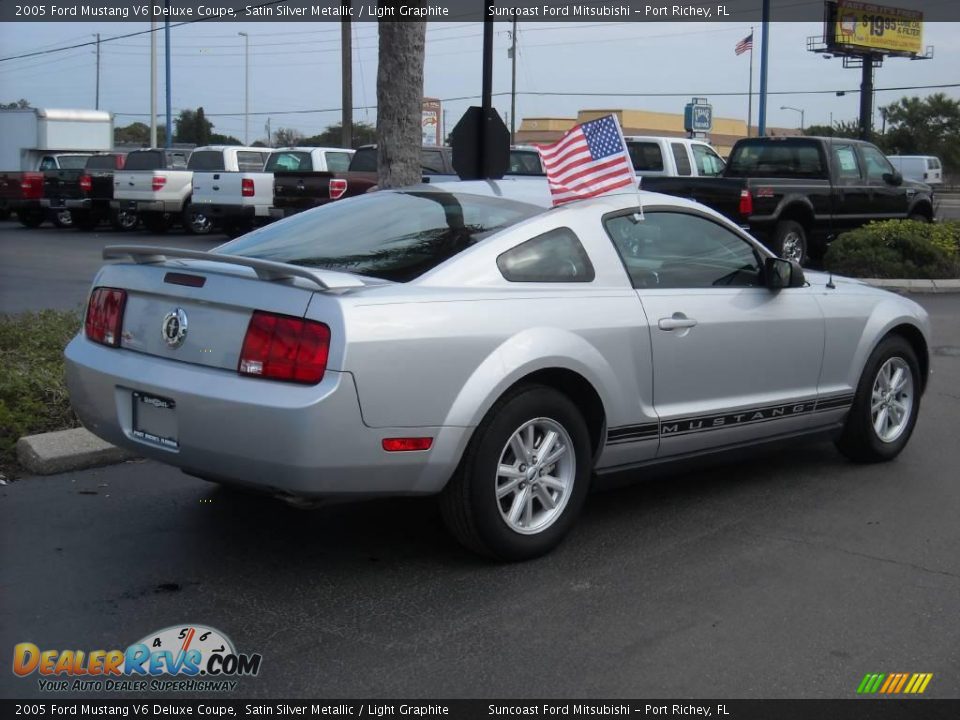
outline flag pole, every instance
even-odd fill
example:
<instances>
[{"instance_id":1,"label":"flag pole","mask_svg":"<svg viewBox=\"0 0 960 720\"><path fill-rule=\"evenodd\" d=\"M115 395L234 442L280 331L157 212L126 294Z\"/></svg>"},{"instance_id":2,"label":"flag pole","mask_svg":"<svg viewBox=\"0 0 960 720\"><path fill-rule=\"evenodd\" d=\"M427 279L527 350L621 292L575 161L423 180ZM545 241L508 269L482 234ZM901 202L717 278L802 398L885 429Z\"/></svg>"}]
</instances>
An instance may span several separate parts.
<instances>
[{"instance_id":1,"label":"flag pole","mask_svg":"<svg viewBox=\"0 0 960 720\"><path fill-rule=\"evenodd\" d=\"M750 39L751 37L750 52L749 77L748 94L747 134L747 138L751 137L752 107L752 91L753 69L753 39L754 29L752 25L751 28Z\"/></svg>"}]
</instances>

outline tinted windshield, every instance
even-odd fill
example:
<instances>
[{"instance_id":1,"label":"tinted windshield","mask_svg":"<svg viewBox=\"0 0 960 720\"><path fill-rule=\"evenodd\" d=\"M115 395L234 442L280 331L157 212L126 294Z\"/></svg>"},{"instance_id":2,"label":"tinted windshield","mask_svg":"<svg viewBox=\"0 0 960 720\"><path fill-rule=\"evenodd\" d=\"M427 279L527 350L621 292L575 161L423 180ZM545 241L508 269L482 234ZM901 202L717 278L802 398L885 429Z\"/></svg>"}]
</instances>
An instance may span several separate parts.
<instances>
[{"instance_id":1,"label":"tinted windshield","mask_svg":"<svg viewBox=\"0 0 960 720\"><path fill-rule=\"evenodd\" d=\"M150 170L162 168L164 164L162 151L135 151L128 154L125 166L125 170Z\"/></svg>"},{"instance_id":2,"label":"tinted windshield","mask_svg":"<svg viewBox=\"0 0 960 720\"><path fill-rule=\"evenodd\" d=\"M222 246L217 252L353 273L398 282L412 280L495 232L545 211L541 207L499 198L425 190L377 192L335 202L270 225Z\"/></svg>"},{"instance_id":3,"label":"tinted windshield","mask_svg":"<svg viewBox=\"0 0 960 720\"><path fill-rule=\"evenodd\" d=\"M539 152L528 150L522 150L512 149L509 156L510 164L507 174L516 175L544 175L544 171L541 162Z\"/></svg>"},{"instance_id":4,"label":"tinted windshield","mask_svg":"<svg viewBox=\"0 0 960 720\"><path fill-rule=\"evenodd\" d=\"M757 139L738 142L733 149L726 171L727 177L820 178L826 176L818 141L795 141L785 142Z\"/></svg>"},{"instance_id":5,"label":"tinted windshield","mask_svg":"<svg viewBox=\"0 0 960 720\"><path fill-rule=\"evenodd\" d=\"M115 169L123 164L120 161L121 156L113 155L93 155L87 161L85 167L87 169Z\"/></svg>"},{"instance_id":6,"label":"tinted windshield","mask_svg":"<svg viewBox=\"0 0 960 720\"><path fill-rule=\"evenodd\" d=\"M374 147L362 147L355 152L351 159L349 166L350 171L377 172L377 149Z\"/></svg>"}]
</instances>

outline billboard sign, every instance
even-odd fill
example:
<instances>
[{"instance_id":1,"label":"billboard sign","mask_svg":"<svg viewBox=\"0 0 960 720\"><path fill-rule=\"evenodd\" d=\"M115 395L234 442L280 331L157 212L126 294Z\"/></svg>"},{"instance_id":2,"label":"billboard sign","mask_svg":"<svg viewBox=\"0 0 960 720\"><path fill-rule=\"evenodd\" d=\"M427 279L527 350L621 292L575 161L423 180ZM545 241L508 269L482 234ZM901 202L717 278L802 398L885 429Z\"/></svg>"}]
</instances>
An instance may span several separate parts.
<instances>
[{"instance_id":1,"label":"billboard sign","mask_svg":"<svg viewBox=\"0 0 960 720\"><path fill-rule=\"evenodd\" d=\"M433 98L424 98L422 102L422 114L421 118L422 142L423 146L435 146L442 145L443 140L441 137L441 105L440 100Z\"/></svg>"},{"instance_id":2,"label":"billboard sign","mask_svg":"<svg viewBox=\"0 0 960 720\"><path fill-rule=\"evenodd\" d=\"M689 103L685 106L684 119L684 123L685 129L689 132L709 132L712 128L712 106L705 103L703 99L697 98L695 103Z\"/></svg>"},{"instance_id":3,"label":"billboard sign","mask_svg":"<svg viewBox=\"0 0 960 720\"><path fill-rule=\"evenodd\" d=\"M851 0L837 0L833 32L828 34L838 47L852 47L878 51L879 53L922 54L923 12L889 7Z\"/></svg>"}]
</instances>

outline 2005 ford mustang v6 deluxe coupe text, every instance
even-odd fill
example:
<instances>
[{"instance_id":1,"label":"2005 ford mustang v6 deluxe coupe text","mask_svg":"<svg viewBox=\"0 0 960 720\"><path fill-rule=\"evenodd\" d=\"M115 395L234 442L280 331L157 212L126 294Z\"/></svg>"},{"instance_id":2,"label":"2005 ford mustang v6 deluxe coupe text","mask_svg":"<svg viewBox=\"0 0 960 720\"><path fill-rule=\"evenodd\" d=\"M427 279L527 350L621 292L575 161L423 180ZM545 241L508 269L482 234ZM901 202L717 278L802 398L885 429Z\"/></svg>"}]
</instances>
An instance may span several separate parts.
<instances>
[{"instance_id":1,"label":"2005 ford mustang v6 deluxe coupe text","mask_svg":"<svg viewBox=\"0 0 960 720\"><path fill-rule=\"evenodd\" d=\"M107 247L104 256L122 260L105 266L95 278L83 330L65 350L72 405L87 428L109 441L209 480L257 488L289 499L439 493L446 523L465 545L493 557L521 560L555 547L574 522L594 475L806 435L833 433L840 451L856 461L884 461L896 457L911 436L928 373L929 320L915 302L855 281L809 272L774 256L736 226L699 204L649 193L609 195L550 209L545 185L511 180L444 183L366 194L286 219L207 252L135 246Z\"/></svg>"}]
</instances>

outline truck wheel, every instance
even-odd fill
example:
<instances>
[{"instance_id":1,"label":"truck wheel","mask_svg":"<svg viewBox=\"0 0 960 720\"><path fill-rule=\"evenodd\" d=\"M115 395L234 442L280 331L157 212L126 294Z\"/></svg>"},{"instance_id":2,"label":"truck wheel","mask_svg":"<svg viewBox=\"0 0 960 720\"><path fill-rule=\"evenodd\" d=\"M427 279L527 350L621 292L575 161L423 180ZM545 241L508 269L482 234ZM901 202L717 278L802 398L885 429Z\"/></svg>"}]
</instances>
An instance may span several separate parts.
<instances>
[{"instance_id":1,"label":"truck wheel","mask_svg":"<svg viewBox=\"0 0 960 720\"><path fill-rule=\"evenodd\" d=\"M866 364L858 385L853 405L847 417L842 434L836 441L837 448L852 461L868 463L892 460L902 451L911 436L919 410L921 385L918 360L910 344L902 337L894 335L883 340L872 353Z\"/></svg>"},{"instance_id":2,"label":"truck wheel","mask_svg":"<svg viewBox=\"0 0 960 720\"><path fill-rule=\"evenodd\" d=\"M59 228L68 228L73 227L73 220L70 211L65 209L55 210L50 212L50 219L55 226Z\"/></svg>"},{"instance_id":3,"label":"truck wheel","mask_svg":"<svg viewBox=\"0 0 960 720\"><path fill-rule=\"evenodd\" d=\"M146 212L141 214L141 219L146 230L151 233L156 234L164 234L170 229L171 223L170 217L168 213L152 212Z\"/></svg>"},{"instance_id":4,"label":"truck wheel","mask_svg":"<svg viewBox=\"0 0 960 720\"><path fill-rule=\"evenodd\" d=\"M214 227L213 223L205 211L201 208L187 204L184 208L181 215L181 223L186 231L191 234L198 235L206 235L211 233Z\"/></svg>"},{"instance_id":5,"label":"truck wheel","mask_svg":"<svg viewBox=\"0 0 960 720\"><path fill-rule=\"evenodd\" d=\"M111 213L110 222L114 229L120 231L131 231L137 228L140 221L139 216L134 212L123 210L116 210Z\"/></svg>"},{"instance_id":6,"label":"truck wheel","mask_svg":"<svg viewBox=\"0 0 960 720\"><path fill-rule=\"evenodd\" d=\"M446 525L462 544L481 554L501 560L525 560L545 554L555 547L572 527L586 497L592 468L588 429L581 414L569 398L553 389L538 385L527 385L499 400L477 429L455 474L439 498Z\"/></svg>"},{"instance_id":7,"label":"truck wheel","mask_svg":"<svg viewBox=\"0 0 960 720\"><path fill-rule=\"evenodd\" d=\"M72 220L72 226L81 231L88 232L95 230L99 224L100 220L99 216L92 212L87 210L75 210L70 212Z\"/></svg>"},{"instance_id":8,"label":"truck wheel","mask_svg":"<svg viewBox=\"0 0 960 720\"><path fill-rule=\"evenodd\" d=\"M932 221L931 217L924 213L920 212L914 212L909 215L907 219L911 221L926 223L931 223Z\"/></svg>"},{"instance_id":9,"label":"truck wheel","mask_svg":"<svg viewBox=\"0 0 960 720\"><path fill-rule=\"evenodd\" d=\"M29 209L25 210L17 210L17 219L24 227L31 228L37 228L44 222L45 216L44 211L37 209Z\"/></svg>"},{"instance_id":10,"label":"truck wheel","mask_svg":"<svg viewBox=\"0 0 960 720\"><path fill-rule=\"evenodd\" d=\"M806 232L801 224L794 221L786 220L776 224L772 242L771 250L781 258L797 262L803 265L807 259L807 243Z\"/></svg>"}]
</instances>

